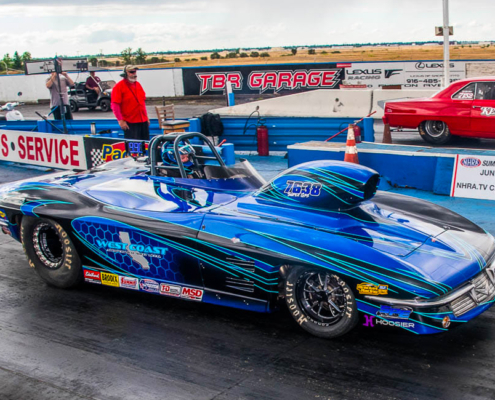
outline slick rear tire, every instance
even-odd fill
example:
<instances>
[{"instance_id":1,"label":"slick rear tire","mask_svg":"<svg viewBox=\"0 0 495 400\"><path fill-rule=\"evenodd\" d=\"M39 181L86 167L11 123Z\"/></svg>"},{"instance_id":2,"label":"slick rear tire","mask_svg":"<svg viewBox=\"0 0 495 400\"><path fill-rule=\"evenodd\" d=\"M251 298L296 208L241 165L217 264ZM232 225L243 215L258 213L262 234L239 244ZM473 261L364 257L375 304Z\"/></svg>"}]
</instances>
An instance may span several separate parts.
<instances>
[{"instance_id":1,"label":"slick rear tire","mask_svg":"<svg viewBox=\"0 0 495 400\"><path fill-rule=\"evenodd\" d=\"M285 300L290 313L298 324L305 330L313 335L323 338L335 338L345 334L355 327L358 321L358 313L354 295L350 287L339 277L331 272L320 269L310 269L300 266L296 266L291 269L287 276L285 283Z\"/></svg>"},{"instance_id":2,"label":"slick rear tire","mask_svg":"<svg viewBox=\"0 0 495 400\"><path fill-rule=\"evenodd\" d=\"M441 121L430 121L432 120L422 122L419 127L419 132L424 141L431 144L441 145L447 143L451 138L451 134L447 124Z\"/></svg>"},{"instance_id":3,"label":"slick rear tire","mask_svg":"<svg viewBox=\"0 0 495 400\"><path fill-rule=\"evenodd\" d=\"M80 259L72 242L67 233L60 224L50 219L29 217L29 216L22 217L21 228L21 240L30 266L34 268L41 278L50 285L60 288L70 288L75 286L83 281L83 273Z\"/></svg>"}]
</instances>

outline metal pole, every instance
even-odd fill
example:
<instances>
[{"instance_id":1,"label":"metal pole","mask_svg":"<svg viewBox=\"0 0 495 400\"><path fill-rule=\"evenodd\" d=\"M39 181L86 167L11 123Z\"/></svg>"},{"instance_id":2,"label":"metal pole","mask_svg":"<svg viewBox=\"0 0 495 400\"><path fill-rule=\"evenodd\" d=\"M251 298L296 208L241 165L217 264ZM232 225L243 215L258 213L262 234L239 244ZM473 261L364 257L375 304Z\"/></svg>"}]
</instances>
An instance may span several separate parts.
<instances>
[{"instance_id":1,"label":"metal pole","mask_svg":"<svg viewBox=\"0 0 495 400\"><path fill-rule=\"evenodd\" d=\"M449 42L450 44L449 37L449 17L448 4L448 0L443 0L443 25L444 47L444 87L449 86L450 82L450 71L449 69L450 65Z\"/></svg>"}]
</instances>

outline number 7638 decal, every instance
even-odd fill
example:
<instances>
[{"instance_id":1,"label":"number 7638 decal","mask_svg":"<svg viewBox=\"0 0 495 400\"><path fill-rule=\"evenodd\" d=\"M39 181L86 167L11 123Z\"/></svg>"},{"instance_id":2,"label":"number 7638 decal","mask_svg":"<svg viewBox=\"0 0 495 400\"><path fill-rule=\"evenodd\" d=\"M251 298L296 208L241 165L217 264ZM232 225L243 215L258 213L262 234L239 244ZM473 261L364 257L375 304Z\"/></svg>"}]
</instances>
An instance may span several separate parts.
<instances>
[{"instance_id":1,"label":"number 7638 decal","mask_svg":"<svg viewBox=\"0 0 495 400\"><path fill-rule=\"evenodd\" d=\"M290 197L301 197L318 196L321 194L321 190L322 184L318 183L305 182L297 181L287 181L287 186L283 193L287 194Z\"/></svg>"}]
</instances>

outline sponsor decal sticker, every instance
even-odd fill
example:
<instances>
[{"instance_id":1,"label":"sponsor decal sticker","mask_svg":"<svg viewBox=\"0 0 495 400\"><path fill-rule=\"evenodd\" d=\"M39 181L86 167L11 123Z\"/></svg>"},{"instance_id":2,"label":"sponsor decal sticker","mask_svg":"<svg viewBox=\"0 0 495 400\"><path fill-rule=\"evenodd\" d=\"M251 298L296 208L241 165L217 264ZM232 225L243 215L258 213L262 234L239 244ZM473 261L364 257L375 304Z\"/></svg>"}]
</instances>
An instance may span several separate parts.
<instances>
[{"instance_id":1,"label":"sponsor decal sticker","mask_svg":"<svg viewBox=\"0 0 495 400\"><path fill-rule=\"evenodd\" d=\"M495 108L489 107L481 107L481 115L487 116L492 117L490 116L495 116Z\"/></svg>"},{"instance_id":2,"label":"sponsor decal sticker","mask_svg":"<svg viewBox=\"0 0 495 400\"><path fill-rule=\"evenodd\" d=\"M104 162L108 162L114 160L120 159L124 157L126 151L125 146L125 142L116 142L118 143L108 144L103 144L102 149L101 157Z\"/></svg>"},{"instance_id":3,"label":"sponsor decal sticker","mask_svg":"<svg viewBox=\"0 0 495 400\"><path fill-rule=\"evenodd\" d=\"M481 166L481 161L479 158L473 157L467 157L460 160L462 166L470 168L473 168Z\"/></svg>"},{"instance_id":4,"label":"sponsor decal sticker","mask_svg":"<svg viewBox=\"0 0 495 400\"><path fill-rule=\"evenodd\" d=\"M381 305L380 309L376 314L377 316L390 319L409 319L410 315L413 311L412 308L406 307L395 307L387 305Z\"/></svg>"},{"instance_id":5,"label":"sponsor decal sticker","mask_svg":"<svg viewBox=\"0 0 495 400\"><path fill-rule=\"evenodd\" d=\"M182 287L181 296L181 298L189 299L190 300L201 301L203 296L203 290L199 289L184 287Z\"/></svg>"},{"instance_id":6,"label":"sponsor decal sticker","mask_svg":"<svg viewBox=\"0 0 495 400\"><path fill-rule=\"evenodd\" d=\"M0 218L5 219L6 219L6 216L5 211L4 213L1 209L0 211Z\"/></svg>"},{"instance_id":7,"label":"sponsor decal sticker","mask_svg":"<svg viewBox=\"0 0 495 400\"><path fill-rule=\"evenodd\" d=\"M96 271L84 269L84 277L86 282L101 284L101 275L100 271Z\"/></svg>"},{"instance_id":8,"label":"sponsor decal sticker","mask_svg":"<svg viewBox=\"0 0 495 400\"><path fill-rule=\"evenodd\" d=\"M410 322L396 321L391 321L385 320L369 315L364 315L365 319L363 326L368 327L374 327L379 325L382 326L389 326L413 329L415 328L415 323Z\"/></svg>"},{"instance_id":9,"label":"sponsor decal sticker","mask_svg":"<svg viewBox=\"0 0 495 400\"><path fill-rule=\"evenodd\" d=\"M120 276L119 279L119 283L121 288L125 288L135 290L139 290L139 282L137 278L130 277L124 276Z\"/></svg>"},{"instance_id":10,"label":"sponsor decal sticker","mask_svg":"<svg viewBox=\"0 0 495 400\"><path fill-rule=\"evenodd\" d=\"M141 290L152 293L159 293L160 291L160 287L159 283L153 280L149 279L141 279L139 283Z\"/></svg>"},{"instance_id":11,"label":"sponsor decal sticker","mask_svg":"<svg viewBox=\"0 0 495 400\"><path fill-rule=\"evenodd\" d=\"M322 184L318 183L292 181L288 180L286 188L284 191L285 194L290 197L298 197L307 198L311 196L318 196L321 194L321 190Z\"/></svg>"},{"instance_id":12,"label":"sponsor decal sticker","mask_svg":"<svg viewBox=\"0 0 495 400\"><path fill-rule=\"evenodd\" d=\"M111 286L115 287L119 287L119 276L115 274L103 272L101 272L101 281L103 285Z\"/></svg>"},{"instance_id":13,"label":"sponsor decal sticker","mask_svg":"<svg viewBox=\"0 0 495 400\"><path fill-rule=\"evenodd\" d=\"M163 283L161 283L160 286L160 294L173 297L181 297L181 286L175 285L171 285Z\"/></svg>"},{"instance_id":14,"label":"sponsor decal sticker","mask_svg":"<svg viewBox=\"0 0 495 400\"><path fill-rule=\"evenodd\" d=\"M385 285L381 284L377 285L370 283L362 283L357 285L357 289L359 293L359 294L372 295L387 295L388 293L388 285Z\"/></svg>"}]
</instances>

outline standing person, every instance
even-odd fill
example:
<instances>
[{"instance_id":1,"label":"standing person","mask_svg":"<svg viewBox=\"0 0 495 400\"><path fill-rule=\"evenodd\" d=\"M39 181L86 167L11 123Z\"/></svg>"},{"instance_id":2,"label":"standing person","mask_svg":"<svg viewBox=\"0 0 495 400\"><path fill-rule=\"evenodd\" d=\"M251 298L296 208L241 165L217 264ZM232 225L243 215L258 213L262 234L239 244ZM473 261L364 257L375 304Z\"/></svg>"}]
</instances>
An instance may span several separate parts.
<instances>
[{"instance_id":1,"label":"standing person","mask_svg":"<svg viewBox=\"0 0 495 400\"><path fill-rule=\"evenodd\" d=\"M75 82L71 79L66 72L61 72L58 80L56 72L52 72L51 77L47 79L46 83L46 87L49 89L51 102L50 101L51 111L54 116L54 120L61 120L61 113L60 109L62 106L60 102L60 92L62 95L63 107L65 107L65 119L69 120L73 119L69 106L68 87L73 87ZM59 88L59 78L60 82L61 90Z\"/></svg>"},{"instance_id":2,"label":"standing person","mask_svg":"<svg viewBox=\"0 0 495 400\"><path fill-rule=\"evenodd\" d=\"M146 95L141 85L137 80L137 66L129 65L124 68L123 79L116 84L111 93L111 106L120 126L123 130L125 139L145 140L149 140L149 126L150 122L148 116L145 103Z\"/></svg>"}]
</instances>

